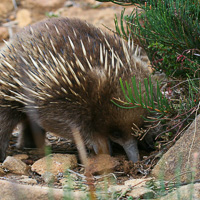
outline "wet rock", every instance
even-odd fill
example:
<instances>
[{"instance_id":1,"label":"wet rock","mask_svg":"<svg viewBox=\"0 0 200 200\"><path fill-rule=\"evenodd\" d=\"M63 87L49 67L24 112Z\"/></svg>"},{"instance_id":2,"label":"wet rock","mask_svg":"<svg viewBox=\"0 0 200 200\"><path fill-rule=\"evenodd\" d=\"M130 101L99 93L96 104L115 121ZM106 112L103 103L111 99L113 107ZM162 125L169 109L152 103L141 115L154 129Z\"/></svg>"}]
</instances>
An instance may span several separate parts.
<instances>
[{"instance_id":1,"label":"wet rock","mask_svg":"<svg viewBox=\"0 0 200 200\"><path fill-rule=\"evenodd\" d=\"M118 162L117 158L111 157L110 155L106 154L100 154L91 158L88 158L88 167L87 172L91 173L92 174L99 174L111 172L118 164L119 166L119 160Z\"/></svg>"},{"instance_id":2,"label":"wet rock","mask_svg":"<svg viewBox=\"0 0 200 200\"><path fill-rule=\"evenodd\" d=\"M56 175L61 172L62 173L63 173L67 170L65 169L71 168L71 169L77 166L77 160L75 155L67 154L51 154L47 156L41 159L40 159L33 164L31 168L33 170L31 171L36 171L37 173L41 175L48 171L49 172L54 173L52 174Z\"/></svg>"},{"instance_id":3,"label":"wet rock","mask_svg":"<svg viewBox=\"0 0 200 200\"><path fill-rule=\"evenodd\" d=\"M183 173L189 171L190 171L191 174L192 170L195 175L194 179L200 179L200 170L196 170L200 168L200 115L199 115L185 132L181 138L166 152L157 164L152 171L152 175L156 177L156 178L160 178L166 180L170 180L176 176L180 178L182 182L189 181L190 181L192 177L187 173ZM180 174L181 176L178 175Z\"/></svg>"},{"instance_id":4,"label":"wet rock","mask_svg":"<svg viewBox=\"0 0 200 200\"><path fill-rule=\"evenodd\" d=\"M2 167L8 169L6 170L10 170L8 171L15 174L27 174L29 168L25 163L20 160L10 156L7 156L7 157L3 163L2 162Z\"/></svg>"}]
</instances>

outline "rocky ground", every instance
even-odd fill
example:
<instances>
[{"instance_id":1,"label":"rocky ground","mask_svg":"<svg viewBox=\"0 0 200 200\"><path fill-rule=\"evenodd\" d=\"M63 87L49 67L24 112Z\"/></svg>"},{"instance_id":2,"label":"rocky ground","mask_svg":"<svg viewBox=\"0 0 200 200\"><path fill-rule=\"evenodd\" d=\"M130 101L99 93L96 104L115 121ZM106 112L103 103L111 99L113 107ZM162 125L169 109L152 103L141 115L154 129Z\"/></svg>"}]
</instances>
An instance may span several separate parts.
<instances>
[{"instance_id":1,"label":"rocky ground","mask_svg":"<svg viewBox=\"0 0 200 200\"><path fill-rule=\"evenodd\" d=\"M21 185L31 190L26 196L29 195L29 199L44 199L40 197L36 198L35 195L36 190L40 194L49 186L60 191L64 188L69 188L73 187L74 190L73 195L79 195L76 197L84 197L87 190L86 180L87 178L84 167L79 160L77 149L73 143L63 138L57 137L51 134L47 134L46 145L47 143L46 152L51 153L50 155L45 157L43 152L36 149L26 149L20 150L15 147L16 143L18 132L14 132L10 142L10 145L8 151L8 155L6 159L0 166L0 181L4 180L5 188L4 195L6 191L7 186L5 181L10 181L13 183ZM108 155L95 156L88 152L90 156L88 159L89 168L88 170L92 176L94 185L97 190L104 190L105 184L109 184L109 193L113 194L117 191L129 191L130 186L136 187L138 184L140 189L136 192L131 192L137 197L142 196L145 194L154 194L154 192L144 187L145 186L144 182L151 180L146 178L151 168L150 159L146 159L147 164L143 161L134 164L128 160L122 150L118 150L114 148L115 153L112 157ZM8 200L11 194L8 191ZM41 191L36 186L41 186ZM16 188L14 184L11 188ZM29 188L31 184L33 188ZM62 197L59 196L58 199ZM1 191L0 196L1 198Z\"/></svg>"},{"instance_id":2,"label":"rocky ground","mask_svg":"<svg viewBox=\"0 0 200 200\"><path fill-rule=\"evenodd\" d=\"M8 156L4 162L0 165L0 183L1 187L0 194L0 200L29 199L52 199L51 196L55 199L62 199L63 195L63 188L65 197L72 195L74 199L87 198L88 185L95 186L97 194L102 199L128 199L130 196L133 199L143 198L152 199L172 191L171 196L162 197L162 199L177 199L176 186L172 190L168 183L174 183L174 177L181 177L182 183L187 183L187 170L191 172L191 168L199 169L199 138L199 117L184 135L162 158L153 170L152 174L149 174L159 158L156 152L141 152L141 161L135 164L128 161L122 149L115 145L113 158L107 155L102 155L99 157L93 157L92 153L88 152L90 156L88 162L90 167L89 171L93 179L88 183L87 175L84 168L79 159L77 150L74 144L70 141L66 139L57 137L52 134L47 134L45 153L34 149L29 149L19 150L15 147L18 133L18 129L13 133L8 151ZM75 17L86 20L91 23L109 32L108 27L114 30L114 20L115 15L119 17L123 7L109 3L102 3L92 0L87 0L83 1L77 0L17 0L17 6L14 5L12 0L1 0L0 5L0 45L3 45L3 40L8 40L12 35L23 27L48 17L56 16L71 17ZM195 185L183 186L178 189L179 195L186 195L182 199L190 199L188 189L192 188L193 196L198 199L200 185L197 182ZM126 13L129 14L133 9L133 7L126 7ZM160 177L166 181L164 186L158 181ZM180 155L176 152L181 152L185 155L180 163ZM199 180L199 175L198 169L195 173L195 180ZM181 170L180 174L175 174L178 165ZM48 153L52 154L47 157L44 155Z\"/></svg>"}]
</instances>

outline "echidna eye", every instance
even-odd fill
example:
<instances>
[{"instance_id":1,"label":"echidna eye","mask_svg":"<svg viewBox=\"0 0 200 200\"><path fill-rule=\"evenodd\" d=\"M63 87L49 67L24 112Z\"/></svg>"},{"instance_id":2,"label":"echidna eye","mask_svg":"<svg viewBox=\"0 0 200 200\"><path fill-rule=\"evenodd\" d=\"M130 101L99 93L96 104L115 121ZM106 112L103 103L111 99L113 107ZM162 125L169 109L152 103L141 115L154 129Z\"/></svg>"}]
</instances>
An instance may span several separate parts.
<instances>
[{"instance_id":1,"label":"echidna eye","mask_svg":"<svg viewBox=\"0 0 200 200\"><path fill-rule=\"evenodd\" d=\"M123 137L122 136L122 135L121 131L116 130L111 132L111 136L116 139Z\"/></svg>"}]
</instances>

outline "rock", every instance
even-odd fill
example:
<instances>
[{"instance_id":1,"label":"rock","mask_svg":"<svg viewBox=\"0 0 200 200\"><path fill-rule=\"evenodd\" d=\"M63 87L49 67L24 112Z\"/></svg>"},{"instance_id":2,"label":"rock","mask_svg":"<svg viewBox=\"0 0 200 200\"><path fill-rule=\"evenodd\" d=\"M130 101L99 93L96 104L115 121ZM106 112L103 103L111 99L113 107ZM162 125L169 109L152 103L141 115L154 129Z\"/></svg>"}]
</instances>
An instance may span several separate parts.
<instances>
[{"instance_id":1,"label":"rock","mask_svg":"<svg viewBox=\"0 0 200 200\"><path fill-rule=\"evenodd\" d=\"M28 200L47 200L52 199L57 200L66 199L66 194L64 198L65 191L64 193L62 189L56 189L47 187L37 186L26 185L18 184L3 180L0 180L1 189L0 192L0 199L3 200ZM70 193L71 200L72 199L87 199L85 198L89 195L85 192L79 191L73 191L73 189Z\"/></svg>"},{"instance_id":2,"label":"rock","mask_svg":"<svg viewBox=\"0 0 200 200\"><path fill-rule=\"evenodd\" d=\"M31 159L23 159L23 162L28 165L31 165L35 162Z\"/></svg>"},{"instance_id":3,"label":"rock","mask_svg":"<svg viewBox=\"0 0 200 200\"><path fill-rule=\"evenodd\" d=\"M29 10L25 9L22 9L18 11L16 17L16 21L18 22L18 26L21 28L30 24L31 24L32 21L31 16L31 12Z\"/></svg>"},{"instance_id":4,"label":"rock","mask_svg":"<svg viewBox=\"0 0 200 200\"><path fill-rule=\"evenodd\" d=\"M155 195L155 192L152 190L148 188L142 187L137 187L133 188L129 193L128 191L127 195L133 197L135 199L144 199L142 198L147 199L153 199Z\"/></svg>"},{"instance_id":5,"label":"rock","mask_svg":"<svg viewBox=\"0 0 200 200\"><path fill-rule=\"evenodd\" d=\"M86 182L85 178L81 178L76 175L77 174L70 173L66 173L63 178L58 181L62 184L64 190L77 190L75 189L79 190L86 191L89 189L87 184L85 184ZM96 188L98 187L95 183ZM105 186L105 181L104 184Z\"/></svg>"},{"instance_id":6,"label":"rock","mask_svg":"<svg viewBox=\"0 0 200 200\"><path fill-rule=\"evenodd\" d=\"M3 163L2 162L2 167L7 169L8 170L12 173L17 174L27 174L29 168L25 163L20 160L10 156L7 156L7 157Z\"/></svg>"},{"instance_id":7,"label":"rock","mask_svg":"<svg viewBox=\"0 0 200 200\"><path fill-rule=\"evenodd\" d=\"M182 186L176 190L163 197L159 198L159 200L199 200L200 198L200 183L195 183L197 184L192 185L194 184L190 184L188 185Z\"/></svg>"},{"instance_id":8,"label":"rock","mask_svg":"<svg viewBox=\"0 0 200 200\"><path fill-rule=\"evenodd\" d=\"M70 1L66 1L64 5L64 7L71 7L75 5L75 2L73 1L68 0Z\"/></svg>"},{"instance_id":9,"label":"rock","mask_svg":"<svg viewBox=\"0 0 200 200\"><path fill-rule=\"evenodd\" d=\"M18 181L24 183L25 183L33 185L33 184L37 184L37 181L34 179L27 177L25 179L25 177L22 179Z\"/></svg>"},{"instance_id":10,"label":"rock","mask_svg":"<svg viewBox=\"0 0 200 200\"><path fill-rule=\"evenodd\" d=\"M63 6L66 1L67 0L23 0L21 3L22 7L31 11L31 15L32 21L33 23L38 21L42 20L48 16L46 15L52 16L56 16L53 14L55 10ZM52 13L52 15L49 15L49 13Z\"/></svg>"},{"instance_id":11,"label":"rock","mask_svg":"<svg viewBox=\"0 0 200 200\"><path fill-rule=\"evenodd\" d=\"M87 172L91 173L92 174L98 173L97 174L107 173L111 171L119 164L119 160L118 162L117 158L111 157L110 155L106 154L100 154L91 158L88 158L88 167Z\"/></svg>"},{"instance_id":12,"label":"rock","mask_svg":"<svg viewBox=\"0 0 200 200\"><path fill-rule=\"evenodd\" d=\"M4 40L8 39L9 36L8 29L5 27L0 26L0 42L2 42Z\"/></svg>"},{"instance_id":13,"label":"rock","mask_svg":"<svg viewBox=\"0 0 200 200\"><path fill-rule=\"evenodd\" d=\"M86 182L81 182L80 184L80 181L74 181L67 178L64 178L59 181L62 185L64 190L72 190L70 189L74 190L76 189L80 190L84 190L88 189L86 184L84 183Z\"/></svg>"},{"instance_id":14,"label":"rock","mask_svg":"<svg viewBox=\"0 0 200 200\"><path fill-rule=\"evenodd\" d=\"M41 175L48 171L56 175L61 172L62 173L63 173L67 170L65 169L71 168L71 169L77 166L77 160L75 155L67 154L51 154L47 156L41 159L40 159L33 164L31 168L33 170L31 171L36 171L37 173Z\"/></svg>"},{"instance_id":15,"label":"rock","mask_svg":"<svg viewBox=\"0 0 200 200\"><path fill-rule=\"evenodd\" d=\"M22 5L26 8L34 8L35 11L35 9L42 10L47 10L49 11L51 9L55 9L60 7L63 6L66 0L41 0L43 1L39 0L24 0L22 3Z\"/></svg>"},{"instance_id":16,"label":"rock","mask_svg":"<svg viewBox=\"0 0 200 200\"><path fill-rule=\"evenodd\" d=\"M18 155L14 155L13 157L20 160L24 160L28 159L29 156L26 154L16 154Z\"/></svg>"},{"instance_id":17,"label":"rock","mask_svg":"<svg viewBox=\"0 0 200 200\"><path fill-rule=\"evenodd\" d=\"M103 26L104 25L114 30L115 30L115 24L113 18L114 20L115 14L116 14L119 19L120 17L121 10L122 8L113 4L112 7L109 8L99 9L98 10L93 8L87 9L86 9L82 7L73 7L67 8L67 7L59 9L54 13L63 17L71 17L69 18L77 17L90 23L100 28L109 32L108 29ZM128 7L127 6L125 14L130 14L133 10L133 8Z\"/></svg>"},{"instance_id":18,"label":"rock","mask_svg":"<svg viewBox=\"0 0 200 200\"><path fill-rule=\"evenodd\" d=\"M68 179L67 178L63 178L58 181L63 185L67 184L68 183Z\"/></svg>"},{"instance_id":19,"label":"rock","mask_svg":"<svg viewBox=\"0 0 200 200\"><path fill-rule=\"evenodd\" d=\"M0 5L0 18L4 18L3 17L5 18L8 17L9 13L14 10L14 8L12 0L1 0Z\"/></svg>"},{"instance_id":20,"label":"rock","mask_svg":"<svg viewBox=\"0 0 200 200\"><path fill-rule=\"evenodd\" d=\"M152 175L156 177L156 178L160 178L165 180L169 180L175 177L176 176L181 179L182 182L189 181L188 179L192 180L191 179L191 173L193 172L195 175L194 179L200 179L200 170L195 170L200 168L200 115L197 116L197 117L187 130L185 132L181 138L166 152L157 164L152 171ZM190 174L183 172L188 172L186 171L190 171ZM180 174L181 176L178 175Z\"/></svg>"},{"instance_id":21,"label":"rock","mask_svg":"<svg viewBox=\"0 0 200 200\"><path fill-rule=\"evenodd\" d=\"M54 182L55 178L55 175L50 172L44 172L46 173L42 174L42 179L43 179L45 183L49 183Z\"/></svg>"},{"instance_id":22,"label":"rock","mask_svg":"<svg viewBox=\"0 0 200 200\"><path fill-rule=\"evenodd\" d=\"M145 179L133 179L125 181L124 184L128 186L137 187L145 187L146 186L146 182L152 180L152 178L147 178Z\"/></svg>"},{"instance_id":23,"label":"rock","mask_svg":"<svg viewBox=\"0 0 200 200\"><path fill-rule=\"evenodd\" d=\"M120 192L122 195L123 193L134 198L134 199L149 198L147 199L154 198L155 194L156 193L152 190L146 187L145 188L145 183L150 180L152 179L150 178L146 179L135 179L129 180L125 182L125 185L113 185L109 187L108 191L113 193L114 192Z\"/></svg>"},{"instance_id":24,"label":"rock","mask_svg":"<svg viewBox=\"0 0 200 200\"><path fill-rule=\"evenodd\" d=\"M128 190L129 186L127 185L111 185L110 187L109 185L108 192L111 193L118 192L123 193Z\"/></svg>"},{"instance_id":25,"label":"rock","mask_svg":"<svg viewBox=\"0 0 200 200\"><path fill-rule=\"evenodd\" d=\"M0 176L4 176L6 174L1 166L0 167Z\"/></svg>"}]
</instances>

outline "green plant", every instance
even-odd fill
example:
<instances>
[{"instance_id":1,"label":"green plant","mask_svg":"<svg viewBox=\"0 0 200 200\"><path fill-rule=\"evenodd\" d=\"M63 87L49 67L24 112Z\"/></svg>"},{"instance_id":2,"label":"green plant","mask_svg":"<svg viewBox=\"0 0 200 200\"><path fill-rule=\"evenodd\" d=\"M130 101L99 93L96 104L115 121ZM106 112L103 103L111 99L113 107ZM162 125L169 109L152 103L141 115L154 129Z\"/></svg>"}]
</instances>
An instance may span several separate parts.
<instances>
[{"instance_id":1,"label":"green plant","mask_svg":"<svg viewBox=\"0 0 200 200\"><path fill-rule=\"evenodd\" d=\"M169 113L173 111L173 106L168 101L165 96L161 93L159 84L157 81L157 86L156 91L157 95L155 97L154 95L155 89L151 80L151 77L149 77L149 83L147 79L144 79L145 91L143 94L141 90L141 84L143 83L139 82L138 85L134 76L132 79L132 83L131 85L126 82L128 81L125 81L125 88L122 79L120 79L120 84L126 100L126 102L124 102L118 99L112 99L113 103L122 108L129 108L141 107L147 109L151 112L157 112L161 114L160 117Z\"/></svg>"},{"instance_id":2,"label":"green plant","mask_svg":"<svg viewBox=\"0 0 200 200\"><path fill-rule=\"evenodd\" d=\"M47 12L46 11L45 16L51 18L55 17L59 17L59 14L55 14L54 12Z\"/></svg>"},{"instance_id":3,"label":"green plant","mask_svg":"<svg viewBox=\"0 0 200 200\"><path fill-rule=\"evenodd\" d=\"M144 47L150 59L152 66L156 70L165 72L167 76L182 78L187 78L186 74L197 77L196 71L199 69L200 63L199 50L198 48L200 44L200 38L198 37L200 33L199 20L200 9L198 0L187 1L179 0L169 0L165 1L157 0L149 0L146 4L141 6L143 11L136 9L129 15L124 16L124 11L122 11L120 20L121 28L119 27L117 18L115 18L116 29L117 33L127 39L130 37Z\"/></svg>"}]
</instances>

